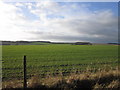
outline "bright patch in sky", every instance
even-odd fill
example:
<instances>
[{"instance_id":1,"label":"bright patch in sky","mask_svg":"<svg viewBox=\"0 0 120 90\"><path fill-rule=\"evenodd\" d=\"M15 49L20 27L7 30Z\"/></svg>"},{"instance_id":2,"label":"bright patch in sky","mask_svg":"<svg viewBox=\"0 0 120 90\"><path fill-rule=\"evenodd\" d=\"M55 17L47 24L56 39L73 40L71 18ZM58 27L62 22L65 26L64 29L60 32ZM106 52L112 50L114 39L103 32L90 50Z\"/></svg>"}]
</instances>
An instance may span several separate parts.
<instances>
[{"instance_id":1,"label":"bright patch in sky","mask_svg":"<svg viewBox=\"0 0 120 90\"><path fill-rule=\"evenodd\" d=\"M77 41L86 41L99 43L108 42L117 42L118 38L118 7L117 2L95 2L87 3L89 2L84 3L80 2L52 2L26 3L6 3L0 2L0 40L39 40L60 41L66 41L70 42Z\"/></svg>"}]
</instances>

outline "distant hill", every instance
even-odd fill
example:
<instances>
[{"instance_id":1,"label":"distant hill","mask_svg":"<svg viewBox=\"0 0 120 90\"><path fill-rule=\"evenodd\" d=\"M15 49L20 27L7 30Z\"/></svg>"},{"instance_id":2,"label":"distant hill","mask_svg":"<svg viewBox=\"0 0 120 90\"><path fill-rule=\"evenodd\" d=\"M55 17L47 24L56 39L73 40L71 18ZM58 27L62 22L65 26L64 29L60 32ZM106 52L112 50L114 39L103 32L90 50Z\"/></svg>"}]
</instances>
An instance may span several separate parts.
<instances>
[{"instance_id":1,"label":"distant hill","mask_svg":"<svg viewBox=\"0 0 120 90\"><path fill-rule=\"evenodd\" d=\"M2 43L0 43L0 45L42 45L55 44L65 44L78 45L120 45L119 43L98 43L84 42L57 42L43 41L2 41Z\"/></svg>"},{"instance_id":2,"label":"distant hill","mask_svg":"<svg viewBox=\"0 0 120 90\"><path fill-rule=\"evenodd\" d=\"M2 43L0 44L5 45L37 45L50 44L52 42L48 41L2 41Z\"/></svg>"},{"instance_id":3,"label":"distant hill","mask_svg":"<svg viewBox=\"0 0 120 90\"><path fill-rule=\"evenodd\" d=\"M109 43L107 44L116 45L120 45L120 43Z\"/></svg>"}]
</instances>

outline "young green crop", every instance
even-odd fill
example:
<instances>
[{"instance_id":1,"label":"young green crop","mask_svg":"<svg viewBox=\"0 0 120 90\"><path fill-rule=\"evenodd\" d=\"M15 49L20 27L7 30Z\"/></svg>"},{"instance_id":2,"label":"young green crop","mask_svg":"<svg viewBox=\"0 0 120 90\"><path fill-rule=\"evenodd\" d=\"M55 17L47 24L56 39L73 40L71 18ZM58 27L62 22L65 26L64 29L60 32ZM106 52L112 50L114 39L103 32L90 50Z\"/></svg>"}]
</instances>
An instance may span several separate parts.
<instances>
[{"instance_id":1,"label":"young green crop","mask_svg":"<svg viewBox=\"0 0 120 90\"><path fill-rule=\"evenodd\" d=\"M32 74L39 73L46 71L50 71L53 72L57 69L76 68L80 67L81 69L81 66L77 66L75 65L67 67L60 67L60 65L64 65L69 64L67 65L76 64L86 64L102 62L114 62L118 60L118 46L110 45L72 45L68 44L58 45L51 44L49 45L4 45L2 48L3 54L2 58L3 62L2 64L3 72L3 77L8 78L10 77L10 73L18 73L18 77L20 72L22 76L23 70L23 56L26 55L27 57L27 68L28 74ZM57 65L59 67L51 67L47 68L43 67L44 65L51 66ZM102 67L99 65L95 65L95 67ZM82 68L86 68L86 66L82 66ZM12 76L15 76L17 74L12 74Z\"/></svg>"}]
</instances>

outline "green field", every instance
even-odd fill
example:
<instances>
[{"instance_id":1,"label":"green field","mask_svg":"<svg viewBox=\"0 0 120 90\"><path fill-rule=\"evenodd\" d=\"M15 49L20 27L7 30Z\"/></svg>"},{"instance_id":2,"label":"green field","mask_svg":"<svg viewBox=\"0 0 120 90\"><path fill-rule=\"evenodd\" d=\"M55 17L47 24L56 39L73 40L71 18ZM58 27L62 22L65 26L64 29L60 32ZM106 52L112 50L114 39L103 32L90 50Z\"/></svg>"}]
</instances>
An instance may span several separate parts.
<instances>
[{"instance_id":1,"label":"green field","mask_svg":"<svg viewBox=\"0 0 120 90\"><path fill-rule=\"evenodd\" d=\"M60 45L55 44L51 44L49 45L3 45L2 48L2 54L3 52L2 60L3 80L7 80L17 78L21 79L23 75L23 56L26 55L27 57L27 74L28 76L36 74L43 74L47 73L47 74L55 72L68 71L81 70L88 67L88 66L92 68L101 68L105 65L100 63L109 63L109 65L107 64L109 66L113 67L117 65L116 61L118 61L118 46L116 45L76 45L64 44Z\"/></svg>"}]
</instances>

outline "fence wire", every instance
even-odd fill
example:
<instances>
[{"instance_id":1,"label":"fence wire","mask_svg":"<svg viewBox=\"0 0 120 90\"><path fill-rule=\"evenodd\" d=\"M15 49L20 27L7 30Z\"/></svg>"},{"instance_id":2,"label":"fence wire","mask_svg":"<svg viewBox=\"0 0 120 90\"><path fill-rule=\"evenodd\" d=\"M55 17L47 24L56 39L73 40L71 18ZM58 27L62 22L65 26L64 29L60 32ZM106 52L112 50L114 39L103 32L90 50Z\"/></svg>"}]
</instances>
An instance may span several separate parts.
<instances>
[{"instance_id":1,"label":"fence wire","mask_svg":"<svg viewBox=\"0 0 120 90\"><path fill-rule=\"evenodd\" d=\"M33 60L32 64L31 61L27 60L27 68L26 66L27 72L27 79L28 79L36 75L37 75L42 78L43 78L49 75L56 76L60 74L64 76L67 75L72 74L70 73L75 73L80 74L78 73L86 72L86 70L91 72L95 72L99 70L100 69L108 69L112 68L115 69L114 67L118 65L119 62L117 61L102 62L86 63L68 64L70 63L66 64L59 64L59 61L57 65L55 65L57 64L51 61L50 63L54 63L52 65L46 64L48 65L36 64L37 63L42 63L39 61L35 61ZM13 59L11 63L10 62L9 60L9 62L5 62L4 59L0 61L4 64L3 65L2 70L3 70L2 75L2 79L3 81L8 80L12 80L17 79L18 81L18 79L22 80L24 75L23 61L21 57L21 60L19 60ZM12 65L8 65L8 63L11 64Z\"/></svg>"}]
</instances>

